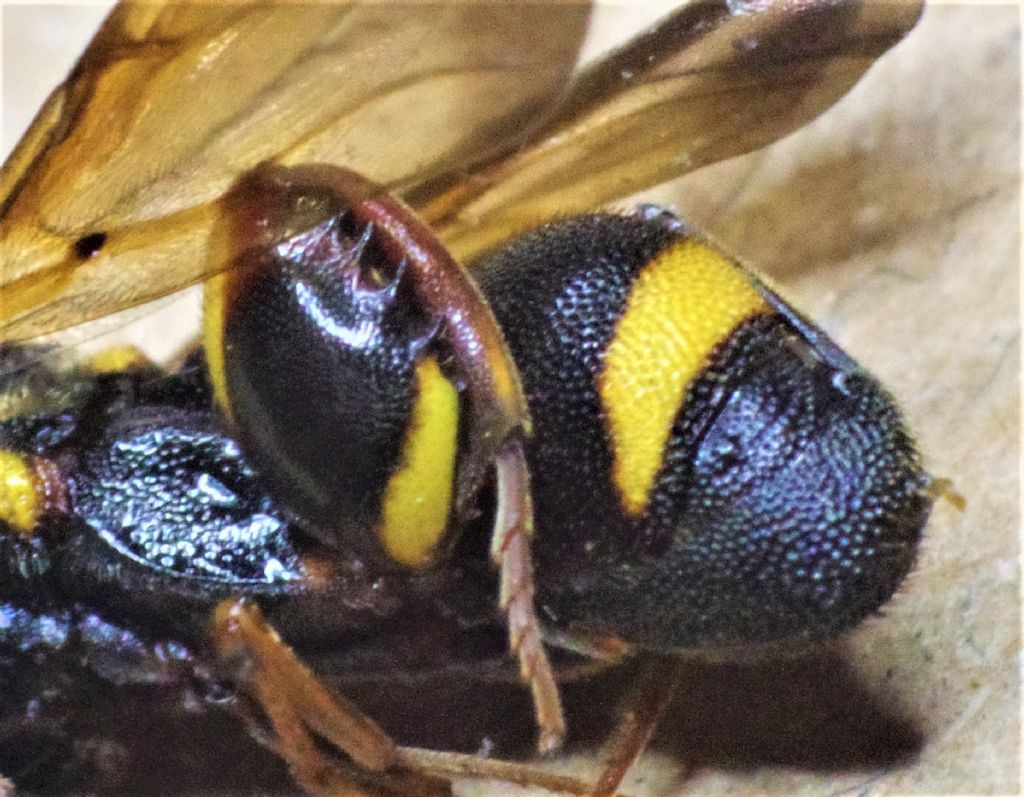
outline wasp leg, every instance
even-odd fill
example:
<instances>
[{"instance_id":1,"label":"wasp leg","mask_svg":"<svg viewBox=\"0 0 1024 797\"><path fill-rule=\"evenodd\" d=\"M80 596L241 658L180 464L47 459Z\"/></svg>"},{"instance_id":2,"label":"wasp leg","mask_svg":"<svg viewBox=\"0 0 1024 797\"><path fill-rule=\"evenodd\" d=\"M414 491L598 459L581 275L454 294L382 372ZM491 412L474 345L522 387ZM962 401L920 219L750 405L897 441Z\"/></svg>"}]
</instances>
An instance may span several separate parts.
<instances>
[{"instance_id":1,"label":"wasp leg","mask_svg":"<svg viewBox=\"0 0 1024 797\"><path fill-rule=\"evenodd\" d=\"M533 532L532 507L528 483L529 477L521 444L512 439L499 454L496 463L497 511L490 555L500 571L500 607L506 613L511 650L519 656L521 677L531 686L537 721L541 734L538 744L541 753L557 749L566 732L559 691L541 637L539 623L534 613L534 590L530 545Z\"/></svg>"},{"instance_id":2,"label":"wasp leg","mask_svg":"<svg viewBox=\"0 0 1024 797\"><path fill-rule=\"evenodd\" d=\"M311 794L344 797L437 797L450 794L451 780L462 778L487 779L584 796L592 785L579 779L553 774L529 765L482 758L476 756L397 746L385 732L360 710L340 696L329 692L268 624L255 604L242 600L226 600L215 609L213 638L219 660L231 669L272 725L273 735L261 733L257 737L287 762L296 781ZM351 757L352 765L326 755L311 732L331 743Z\"/></svg>"},{"instance_id":3,"label":"wasp leg","mask_svg":"<svg viewBox=\"0 0 1024 797\"><path fill-rule=\"evenodd\" d=\"M294 779L308 794L335 797L451 797L450 784L419 773L402 771L372 772L361 771L353 764L330 758L321 752L308 731L304 721L286 700L275 698L260 690L258 698L277 735L265 743L287 763Z\"/></svg>"},{"instance_id":4,"label":"wasp leg","mask_svg":"<svg viewBox=\"0 0 1024 797\"><path fill-rule=\"evenodd\" d=\"M331 695L265 621L256 605L243 601L223 601L215 610L213 639L220 660L231 666L269 720L275 734L271 745L286 761L297 783L311 794L335 797L442 797L450 794L449 782L415 772L395 769L399 762L396 745L376 723L339 695ZM328 757L318 746L314 733L344 751L352 760L353 766Z\"/></svg>"},{"instance_id":5,"label":"wasp leg","mask_svg":"<svg viewBox=\"0 0 1024 797\"><path fill-rule=\"evenodd\" d=\"M577 778L559 775L524 764L483 758L473 755L400 747L397 752L400 759L408 768L427 774L452 779L481 779L492 780L524 787L541 788L554 793L585 796L591 793L593 785Z\"/></svg>"},{"instance_id":6,"label":"wasp leg","mask_svg":"<svg viewBox=\"0 0 1024 797\"><path fill-rule=\"evenodd\" d=\"M678 658L652 656L638 677L627 700L617 725L606 747L605 767L597 783L586 797L612 797L628 771L647 745L686 670L686 663Z\"/></svg>"}]
</instances>

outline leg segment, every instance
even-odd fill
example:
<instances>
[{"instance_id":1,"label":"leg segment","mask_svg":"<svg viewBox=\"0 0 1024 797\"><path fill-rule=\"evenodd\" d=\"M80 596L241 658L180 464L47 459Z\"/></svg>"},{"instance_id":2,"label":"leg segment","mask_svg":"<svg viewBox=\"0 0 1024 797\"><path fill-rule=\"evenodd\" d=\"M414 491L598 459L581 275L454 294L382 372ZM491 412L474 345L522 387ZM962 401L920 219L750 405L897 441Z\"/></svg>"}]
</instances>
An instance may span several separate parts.
<instances>
[{"instance_id":1,"label":"leg segment","mask_svg":"<svg viewBox=\"0 0 1024 797\"><path fill-rule=\"evenodd\" d=\"M540 634L540 624L534 609L534 589L530 545L533 529L531 503L526 465L520 442L512 440L499 454L496 465L498 507L492 539L491 558L500 571L500 606L506 614L511 650L519 656L521 678L531 687L540 736L537 745L543 754L559 748L566 730L559 692Z\"/></svg>"},{"instance_id":2,"label":"leg segment","mask_svg":"<svg viewBox=\"0 0 1024 797\"><path fill-rule=\"evenodd\" d=\"M286 760L296 781L311 794L335 797L442 797L451 793L446 781L404 770L388 771L398 765L397 746L376 723L343 698L329 693L264 620L255 605L241 601L225 601L215 609L213 638L219 658L233 667L269 720L275 734L271 745ZM313 733L345 752L353 760L351 765L325 755L318 746Z\"/></svg>"},{"instance_id":3,"label":"leg segment","mask_svg":"<svg viewBox=\"0 0 1024 797\"><path fill-rule=\"evenodd\" d=\"M647 745L685 672L685 663L678 658L652 657L647 663L630 693L618 724L606 746L608 753L605 759L605 768L594 788L588 793L587 797L612 797L628 771Z\"/></svg>"},{"instance_id":4,"label":"leg segment","mask_svg":"<svg viewBox=\"0 0 1024 797\"><path fill-rule=\"evenodd\" d=\"M586 795L592 786L578 779L556 775L531 766L468 755L397 746L385 732L354 705L328 690L279 637L254 604L239 600L226 600L215 609L213 639L219 657L270 722L272 734L259 734L264 742L287 762L295 779L309 794L333 797L448 797L452 780L465 778L497 780L524 786L540 787L556 793ZM350 757L350 762L332 756L316 741L318 736Z\"/></svg>"}]
</instances>

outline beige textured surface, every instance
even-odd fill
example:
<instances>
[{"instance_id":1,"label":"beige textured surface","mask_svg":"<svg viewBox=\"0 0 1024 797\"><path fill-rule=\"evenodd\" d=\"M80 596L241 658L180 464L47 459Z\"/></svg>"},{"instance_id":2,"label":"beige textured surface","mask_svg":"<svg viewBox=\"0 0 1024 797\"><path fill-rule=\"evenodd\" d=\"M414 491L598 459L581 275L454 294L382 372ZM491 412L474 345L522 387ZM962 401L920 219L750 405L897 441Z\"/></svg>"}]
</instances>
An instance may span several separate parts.
<instances>
[{"instance_id":1,"label":"beige textured surface","mask_svg":"<svg viewBox=\"0 0 1024 797\"><path fill-rule=\"evenodd\" d=\"M850 96L816 123L768 150L705 170L658 194L738 256L758 265L900 397L933 473L951 477L969 502L962 514L941 503L934 513L917 571L883 617L869 623L826 655L778 666L709 669L698 673L625 788L632 795L783 793L831 794L1016 793L1020 790L1020 470L1020 13L1014 6L930 7L919 27L875 68ZM5 47L5 95L37 74L17 67ZM587 749L558 765L592 773L597 756ZM491 785L465 784L463 795L523 794ZM683 760L700 762L690 779L683 777Z\"/></svg>"}]
</instances>

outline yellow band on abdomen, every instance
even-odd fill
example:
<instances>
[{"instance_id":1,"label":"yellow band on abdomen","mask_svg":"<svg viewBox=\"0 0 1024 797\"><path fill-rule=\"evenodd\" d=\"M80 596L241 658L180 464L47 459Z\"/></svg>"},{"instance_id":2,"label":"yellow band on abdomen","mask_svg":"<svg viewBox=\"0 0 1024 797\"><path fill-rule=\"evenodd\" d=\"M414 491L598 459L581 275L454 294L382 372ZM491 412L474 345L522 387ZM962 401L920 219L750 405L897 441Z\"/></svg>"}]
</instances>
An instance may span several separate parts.
<instances>
[{"instance_id":1,"label":"yellow band on abdomen","mask_svg":"<svg viewBox=\"0 0 1024 797\"><path fill-rule=\"evenodd\" d=\"M608 427L613 456L613 478L626 511L637 516L644 511L664 459L666 444L690 383L705 366L712 351L743 321L769 308L742 268L706 244L683 238L645 266L636 279L606 352L598 387Z\"/></svg>"},{"instance_id":2,"label":"yellow band on abdomen","mask_svg":"<svg viewBox=\"0 0 1024 797\"><path fill-rule=\"evenodd\" d=\"M416 372L417 396L402 451L402 460L397 471L391 476L383 497L381 525L379 531L382 546L390 557L406 566L421 567L430 564L447 528L453 495L458 436L459 407L457 390L444 376L435 360L427 357L418 366Z\"/></svg>"}]
</instances>

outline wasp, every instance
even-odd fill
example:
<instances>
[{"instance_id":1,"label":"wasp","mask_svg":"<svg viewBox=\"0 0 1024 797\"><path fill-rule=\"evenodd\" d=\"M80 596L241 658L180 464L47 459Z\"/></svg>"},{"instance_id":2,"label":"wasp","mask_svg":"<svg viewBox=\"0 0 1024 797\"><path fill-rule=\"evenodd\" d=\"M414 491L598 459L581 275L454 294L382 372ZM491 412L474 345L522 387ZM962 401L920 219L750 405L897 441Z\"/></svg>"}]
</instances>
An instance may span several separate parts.
<instances>
[{"instance_id":1,"label":"wasp","mask_svg":"<svg viewBox=\"0 0 1024 797\"><path fill-rule=\"evenodd\" d=\"M686 5L602 61L574 71L588 15L586 6L119 5L4 166L0 327L8 360L2 429L5 646L41 664L40 695L73 676L171 690L237 712L311 794L445 794L459 775L488 776L592 795L613 794L665 708L683 658L769 654L830 639L879 610L909 572L939 483L926 474L895 403L881 385L765 282L664 209L596 213L595 208L686 171L769 142L824 110L915 22L918 7L864 4ZM547 775L530 767L401 747L352 700L327 687L317 673L368 661L401 672L440 664L488 674L496 635L505 634L533 700L540 751L557 750L566 732L559 681L582 662L650 659L607 769L595 785ZM205 281L203 344L168 369L141 362L60 367L39 364L29 340L160 296Z\"/></svg>"}]
</instances>

